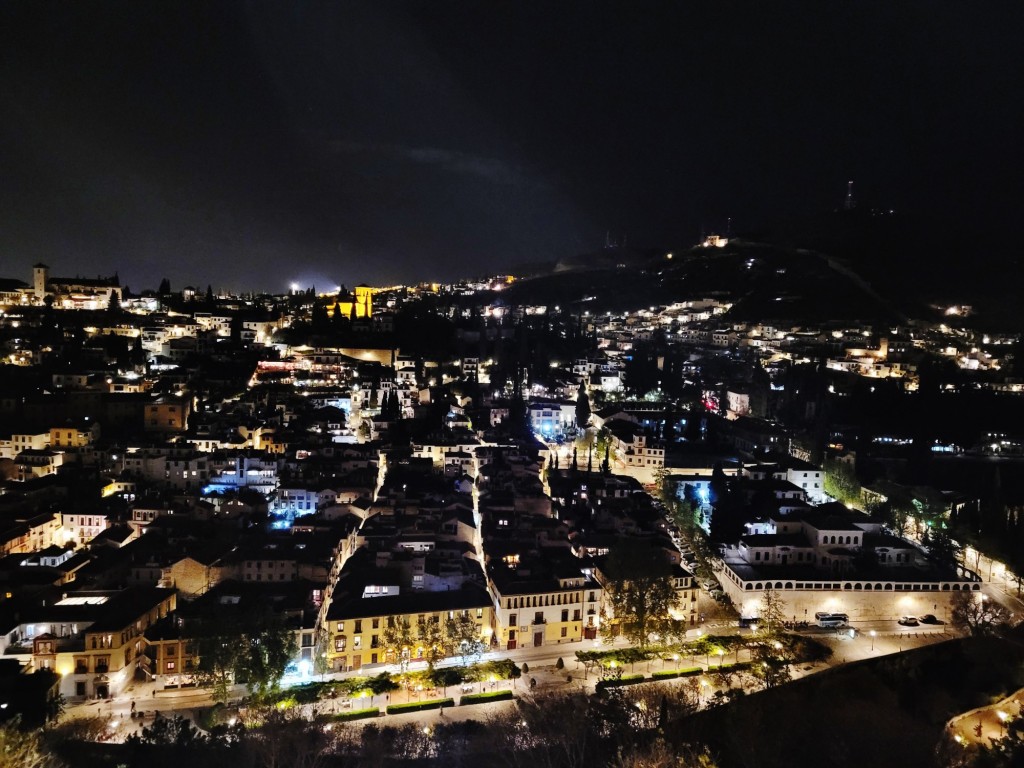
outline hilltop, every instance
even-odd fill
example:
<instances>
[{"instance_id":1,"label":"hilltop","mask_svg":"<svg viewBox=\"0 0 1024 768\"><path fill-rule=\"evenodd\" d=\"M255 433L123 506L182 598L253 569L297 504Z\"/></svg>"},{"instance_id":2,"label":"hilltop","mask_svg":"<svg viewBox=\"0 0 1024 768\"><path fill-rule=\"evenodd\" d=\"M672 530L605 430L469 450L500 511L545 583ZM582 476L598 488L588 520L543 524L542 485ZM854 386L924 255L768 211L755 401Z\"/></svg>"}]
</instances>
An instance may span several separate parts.
<instances>
[{"instance_id":1,"label":"hilltop","mask_svg":"<svg viewBox=\"0 0 1024 768\"><path fill-rule=\"evenodd\" d=\"M902 317L902 309L882 295L840 260L814 251L735 239L723 247L697 247L677 252L625 251L618 249L559 263L559 271L518 281L503 293L503 299L510 304L543 304L584 305L594 312L630 310L716 296L735 303L728 316L740 320L834 321L889 322Z\"/></svg>"}]
</instances>

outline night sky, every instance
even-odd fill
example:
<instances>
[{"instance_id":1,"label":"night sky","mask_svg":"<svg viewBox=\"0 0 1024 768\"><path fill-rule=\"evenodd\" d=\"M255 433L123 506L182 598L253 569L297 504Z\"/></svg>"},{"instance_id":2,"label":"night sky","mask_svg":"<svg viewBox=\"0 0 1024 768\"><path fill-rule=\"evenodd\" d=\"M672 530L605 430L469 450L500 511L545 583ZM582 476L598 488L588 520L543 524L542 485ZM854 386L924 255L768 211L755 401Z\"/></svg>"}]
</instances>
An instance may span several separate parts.
<instances>
[{"instance_id":1,"label":"night sky","mask_svg":"<svg viewBox=\"0 0 1024 768\"><path fill-rule=\"evenodd\" d=\"M1023 204L1021 149L1024 4L1017 2L578 2L210 2L26 2L0 4L0 276L28 280L32 263L45 260L56 275L119 273L133 290L155 287L160 278L218 288L283 290L293 280L318 287L482 275L523 262L553 259L601 248L607 232L636 246L679 247L694 243L701 229L722 230L729 215L739 231L841 205L847 179L855 179L859 201L917 215L931 227L1012 235Z\"/></svg>"}]
</instances>

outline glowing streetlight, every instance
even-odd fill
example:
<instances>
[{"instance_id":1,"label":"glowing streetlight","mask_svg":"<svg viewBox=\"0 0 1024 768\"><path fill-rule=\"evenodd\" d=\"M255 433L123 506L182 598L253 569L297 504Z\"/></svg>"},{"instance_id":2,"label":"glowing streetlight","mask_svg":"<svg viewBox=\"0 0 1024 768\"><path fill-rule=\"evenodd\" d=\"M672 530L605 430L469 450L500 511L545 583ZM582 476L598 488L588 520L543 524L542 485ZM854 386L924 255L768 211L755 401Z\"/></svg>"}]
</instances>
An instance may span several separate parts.
<instances>
[{"instance_id":1,"label":"glowing streetlight","mask_svg":"<svg viewBox=\"0 0 1024 768\"><path fill-rule=\"evenodd\" d=\"M873 652L874 648L874 642L876 635L877 634L875 630L870 630L869 634L871 638L871 649Z\"/></svg>"}]
</instances>

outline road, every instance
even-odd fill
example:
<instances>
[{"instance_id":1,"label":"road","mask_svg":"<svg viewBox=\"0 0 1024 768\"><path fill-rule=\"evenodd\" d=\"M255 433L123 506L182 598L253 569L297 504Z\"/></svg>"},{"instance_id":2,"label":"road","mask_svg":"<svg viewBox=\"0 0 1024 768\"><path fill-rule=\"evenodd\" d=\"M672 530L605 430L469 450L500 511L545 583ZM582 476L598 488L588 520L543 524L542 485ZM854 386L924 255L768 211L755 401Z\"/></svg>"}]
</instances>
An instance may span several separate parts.
<instances>
[{"instance_id":1,"label":"road","mask_svg":"<svg viewBox=\"0 0 1024 768\"><path fill-rule=\"evenodd\" d=\"M120 740L151 723L156 711L165 716L177 714L193 719L195 710L211 706L213 702L208 691L191 689L179 691L155 691L152 683L135 682L124 695L110 701L90 702L69 706L64 718L100 718L108 720L111 739ZM949 639L955 636L947 625L905 628L890 621L859 625L856 632L812 629L803 633L821 640L834 650L832 658L825 663L794 665L792 677L797 678L847 663L894 653ZM531 679L536 681L535 691L577 690L592 692L598 677L587 673L575 658L575 651L613 648L609 643L583 642L483 654L483 659L511 658L519 665L528 664L529 670L520 680L477 683L465 692L511 687L516 696L529 695ZM428 728L439 722L486 718L516 705L507 701L467 706L383 716L388 725L416 723ZM434 696L428 693L397 691L390 694L365 699L326 701L318 705L318 713L335 713L375 706L383 710L387 705ZM639 662L632 671L649 674L665 667L664 661ZM712 634L749 633L736 627L708 626L703 631ZM679 666L707 666L709 659L698 656L691 659L680 659ZM459 699L463 690L454 686L436 693L437 698L448 696ZM235 686L228 700L239 702L248 694L243 686ZM308 682L308 678L290 677L282 682L286 687ZM708 697L716 691L712 677L704 689ZM352 674L332 673L323 679L341 679ZM376 674L385 668L362 669L359 674ZM555 668L560 657L565 664L562 670ZM627 647L621 638L613 647ZM742 651L739 660L748 661L747 653ZM447 665L457 665L457 660L448 660ZM725 661L736 661L730 655ZM381 720L365 720L363 724Z\"/></svg>"}]
</instances>

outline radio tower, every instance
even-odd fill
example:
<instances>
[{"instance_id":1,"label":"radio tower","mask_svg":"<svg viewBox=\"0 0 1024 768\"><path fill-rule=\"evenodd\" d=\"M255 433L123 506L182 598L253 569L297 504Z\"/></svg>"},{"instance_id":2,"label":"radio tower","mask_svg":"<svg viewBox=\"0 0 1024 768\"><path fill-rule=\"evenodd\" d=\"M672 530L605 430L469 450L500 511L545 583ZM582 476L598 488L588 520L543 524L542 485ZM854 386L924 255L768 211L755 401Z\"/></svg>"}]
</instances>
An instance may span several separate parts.
<instances>
[{"instance_id":1,"label":"radio tower","mask_svg":"<svg viewBox=\"0 0 1024 768\"><path fill-rule=\"evenodd\" d=\"M851 210L854 208L853 187L854 182L852 180L848 181L847 190L844 206L845 210Z\"/></svg>"}]
</instances>

